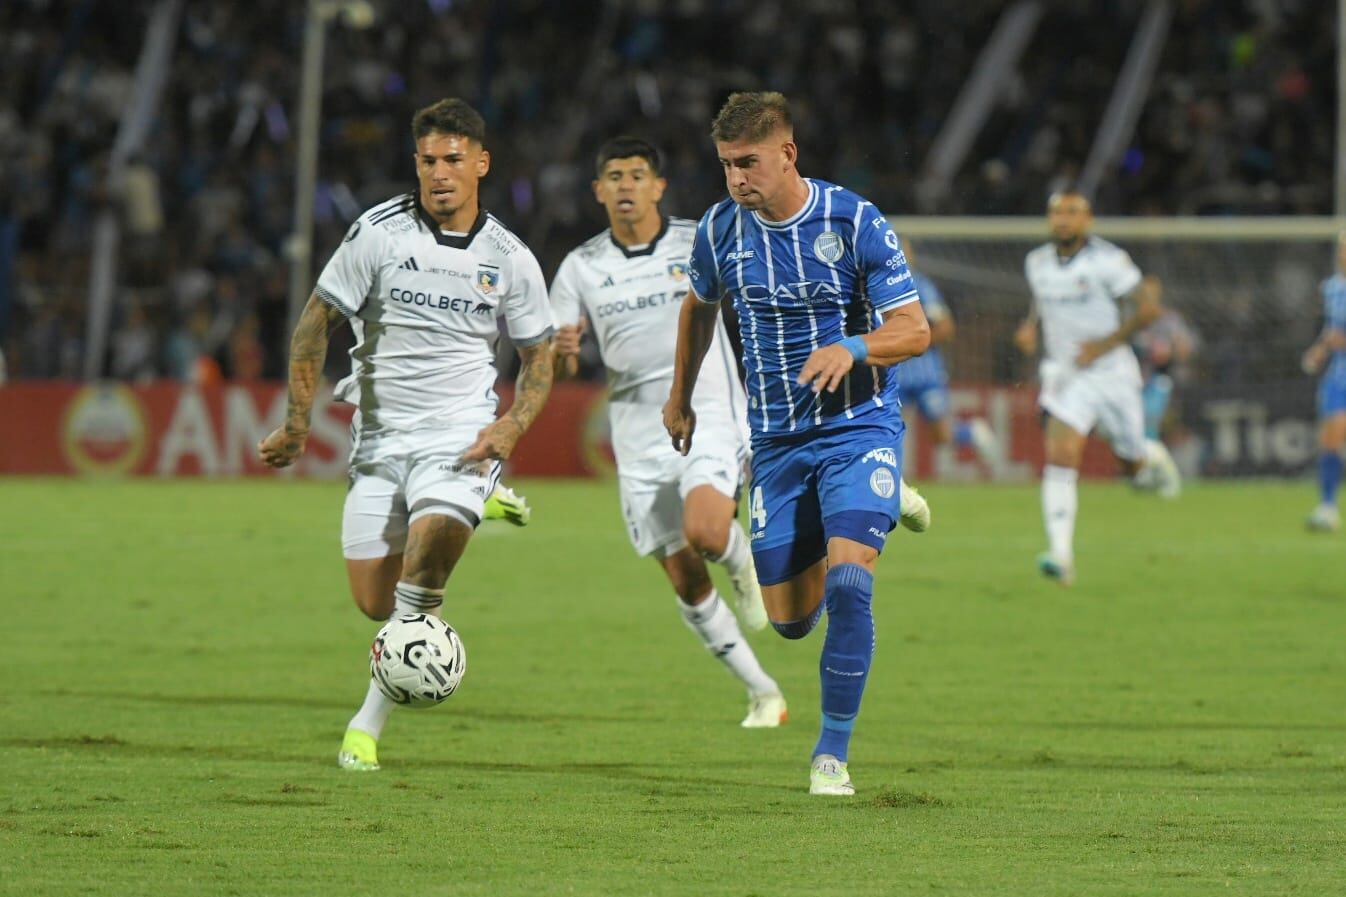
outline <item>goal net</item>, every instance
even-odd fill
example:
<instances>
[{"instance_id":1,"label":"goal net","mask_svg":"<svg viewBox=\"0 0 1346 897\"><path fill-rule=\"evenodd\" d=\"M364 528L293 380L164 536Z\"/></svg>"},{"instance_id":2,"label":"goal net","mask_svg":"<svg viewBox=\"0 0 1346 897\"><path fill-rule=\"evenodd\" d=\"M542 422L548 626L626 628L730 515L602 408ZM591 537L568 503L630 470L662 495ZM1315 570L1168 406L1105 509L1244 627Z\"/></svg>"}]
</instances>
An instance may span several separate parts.
<instances>
[{"instance_id":1,"label":"goal net","mask_svg":"<svg viewBox=\"0 0 1346 897\"><path fill-rule=\"evenodd\" d=\"M1164 305L1178 314L1193 340L1189 359L1171 367L1175 393L1164 423L1164 437L1183 450L1189 472L1210 475L1285 475L1302 473L1314 456L1314 381L1300 370L1300 356L1322 326L1321 282L1335 270L1335 243L1344 223L1330 218L1098 218L1093 232L1127 249L1143 271L1162 280ZM891 222L913 248L913 267L934 280L952 310L958 332L945 353L955 387L1032 388L1037 364L1021 357L1012 343L1013 330L1026 313L1031 299L1023 274L1024 254L1046 240L1045 218L895 218Z\"/></svg>"}]
</instances>

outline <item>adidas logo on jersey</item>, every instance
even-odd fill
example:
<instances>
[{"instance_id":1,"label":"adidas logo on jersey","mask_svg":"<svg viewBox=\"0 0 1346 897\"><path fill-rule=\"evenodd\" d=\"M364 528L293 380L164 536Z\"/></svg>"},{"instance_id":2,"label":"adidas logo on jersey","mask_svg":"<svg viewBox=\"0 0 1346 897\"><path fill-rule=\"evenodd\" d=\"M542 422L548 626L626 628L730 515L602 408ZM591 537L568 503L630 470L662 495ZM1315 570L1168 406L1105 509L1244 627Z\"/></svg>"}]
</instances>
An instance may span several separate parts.
<instances>
[{"instance_id":1,"label":"adidas logo on jersey","mask_svg":"<svg viewBox=\"0 0 1346 897\"><path fill-rule=\"evenodd\" d=\"M399 269L414 271L421 271L414 258L415 257L409 257L406 261L399 265Z\"/></svg>"},{"instance_id":2,"label":"adidas logo on jersey","mask_svg":"<svg viewBox=\"0 0 1346 897\"><path fill-rule=\"evenodd\" d=\"M614 282L612 276L608 275L603 281L600 285L600 288L610 287L614 286Z\"/></svg>"}]
</instances>

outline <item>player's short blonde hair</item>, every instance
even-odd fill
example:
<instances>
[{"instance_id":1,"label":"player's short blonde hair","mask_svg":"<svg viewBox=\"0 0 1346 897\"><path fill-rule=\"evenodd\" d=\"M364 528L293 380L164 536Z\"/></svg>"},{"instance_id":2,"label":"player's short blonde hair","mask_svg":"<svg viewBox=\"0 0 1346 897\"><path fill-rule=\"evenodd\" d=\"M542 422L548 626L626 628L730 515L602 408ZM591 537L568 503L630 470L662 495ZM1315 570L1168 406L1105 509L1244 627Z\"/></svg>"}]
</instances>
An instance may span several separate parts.
<instances>
[{"instance_id":1,"label":"player's short blonde hair","mask_svg":"<svg viewBox=\"0 0 1346 897\"><path fill-rule=\"evenodd\" d=\"M731 94L719 111L712 124L711 135L716 142L758 142L781 130L792 135L792 121L788 99L779 92L767 91L763 92L736 92Z\"/></svg>"}]
</instances>

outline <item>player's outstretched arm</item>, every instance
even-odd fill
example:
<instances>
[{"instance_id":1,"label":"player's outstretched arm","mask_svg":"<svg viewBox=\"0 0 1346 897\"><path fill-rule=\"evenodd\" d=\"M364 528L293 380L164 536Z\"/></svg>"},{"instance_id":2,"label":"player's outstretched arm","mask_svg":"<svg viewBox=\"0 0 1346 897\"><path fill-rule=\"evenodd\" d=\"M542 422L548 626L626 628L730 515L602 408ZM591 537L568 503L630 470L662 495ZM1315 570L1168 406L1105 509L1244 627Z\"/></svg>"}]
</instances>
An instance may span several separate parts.
<instances>
[{"instance_id":1,"label":"player's outstretched arm","mask_svg":"<svg viewBox=\"0 0 1346 897\"><path fill-rule=\"evenodd\" d=\"M554 377L554 340L549 337L543 341L529 346L519 347L521 366L516 382L515 397L509 411L480 432L476 441L462 456L464 461L504 460L510 457L518 441L533 423L545 404L550 392Z\"/></svg>"},{"instance_id":2,"label":"player's outstretched arm","mask_svg":"<svg viewBox=\"0 0 1346 897\"><path fill-rule=\"evenodd\" d=\"M302 312L291 338L286 421L261 441L258 447L260 458L267 465L276 468L288 467L303 453L309 432L312 409L322 371L331 334L344 318L340 311L312 294Z\"/></svg>"},{"instance_id":3,"label":"player's outstretched arm","mask_svg":"<svg viewBox=\"0 0 1346 897\"><path fill-rule=\"evenodd\" d=\"M1113 334L1103 338L1084 343L1076 360L1076 365L1081 368L1086 367L1098 358L1115 348L1128 343L1139 332L1157 321L1162 313L1162 284L1156 276L1148 275L1123 299L1130 298L1134 305L1134 311Z\"/></svg>"},{"instance_id":4,"label":"player's outstretched arm","mask_svg":"<svg viewBox=\"0 0 1346 897\"><path fill-rule=\"evenodd\" d=\"M695 385L703 359L713 339L717 317L720 311L718 304L701 301L692 291L688 291L680 310L673 382L669 398L663 410L663 420L675 449L685 456L689 452L696 421L691 402Z\"/></svg>"},{"instance_id":5,"label":"player's outstretched arm","mask_svg":"<svg viewBox=\"0 0 1346 897\"><path fill-rule=\"evenodd\" d=\"M822 391L835 392L854 365L861 363L878 367L888 367L924 353L930 346L931 334L929 324L919 302L910 302L883 314L883 324L869 334L852 336L813 351L805 363L798 378L800 385L810 385L816 394Z\"/></svg>"}]
</instances>

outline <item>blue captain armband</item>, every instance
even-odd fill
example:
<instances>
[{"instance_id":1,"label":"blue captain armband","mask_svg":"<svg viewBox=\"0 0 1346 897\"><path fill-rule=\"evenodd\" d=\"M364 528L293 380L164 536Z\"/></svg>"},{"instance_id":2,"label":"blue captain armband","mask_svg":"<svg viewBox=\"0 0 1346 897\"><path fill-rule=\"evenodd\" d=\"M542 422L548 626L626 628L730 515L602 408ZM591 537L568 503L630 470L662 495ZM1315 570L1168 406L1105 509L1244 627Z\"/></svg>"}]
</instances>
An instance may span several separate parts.
<instances>
[{"instance_id":1,"label":"blue captain armband","mask_svg":"<svg viewBox=\"0 0 1346 897\"><path fill-rule=\"evenodd\" d=\"M855 363L862 363L867 359L868 353L868 349L863 337L859 335L844 338L839 344L849 351Z\"/></svg>"}]
</instances>

